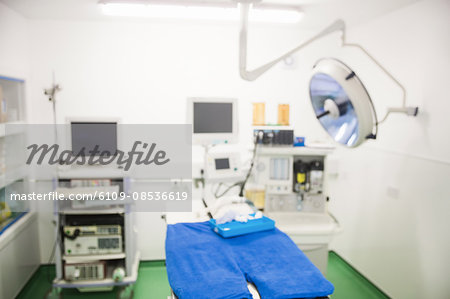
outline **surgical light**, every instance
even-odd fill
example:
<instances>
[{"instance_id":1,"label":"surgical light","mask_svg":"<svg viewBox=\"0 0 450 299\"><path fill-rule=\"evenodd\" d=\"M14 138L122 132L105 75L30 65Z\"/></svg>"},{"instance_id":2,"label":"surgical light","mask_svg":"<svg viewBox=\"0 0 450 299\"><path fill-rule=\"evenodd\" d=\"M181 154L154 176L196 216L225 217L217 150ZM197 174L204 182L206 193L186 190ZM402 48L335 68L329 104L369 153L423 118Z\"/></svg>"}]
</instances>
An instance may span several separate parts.
<instances>
[{"instance_id":1,"label":"surgical light","mask_svg":"<svg viewBox=\"0 0 450 299\"><path fill-rule=\"evenodd\" d=\"M403 113L410 116L416 116L418 112L418 107L406 106L406 90L400 82L360 45L346 42L345 37L345 24L342 20L338 20L311 38L285 54L253 70L247 70L247 49L248 19L253 2L259 2L259 0L238 0L241 19L239 41L239 71L242 78L248 81L253 81L277 64L318 39L335 32L341 32L342 45L356 47L366 54L394 83L399 86L403 94L402 107L389 107L383 119L379 121L369 94L359 78L348 66L336 59L321 59L314 65L309 87L310 100L315 114L321 125L336 142L347 147L354 147L358 146L368 139L376 139L378 131L378 125L385 121L390 113Z\"/></svg>"},{"instance_id":2,"label":"surgical light","mask_svg":"<svg viewBox=\"0 0 450 299\"><path fill-rule=\"evenodd\" d=\"M310 97L314 112L320 123L323 127L334 140L339 143L351 147L359 146L366 138L377 135L373 131L376 117L370 97L362 83L353 71L340 61L335 59L323 59L316 63L313 69L313 74L310 81L309 88Z\"/></svg>"},{"instance_id":3,"label":"surgical light","mask_svg":"<svg viewBox=\"0 0 450 299\"><path fill-rule=\"evenodd\" d=\"M238 21L239 17L238 8L236 3L229 1L202 2L176 1L155 1L149 0L145 1L107 0L99 1L100 8L105 15L115 16L136 17L144 17L162 19L208 20L227 21ZM297 7L290 6L270 5L258 5L252 11L249 16L249 20L252 22L295 23L299 22L303 14Z\"/></svg>"}]
</instances>

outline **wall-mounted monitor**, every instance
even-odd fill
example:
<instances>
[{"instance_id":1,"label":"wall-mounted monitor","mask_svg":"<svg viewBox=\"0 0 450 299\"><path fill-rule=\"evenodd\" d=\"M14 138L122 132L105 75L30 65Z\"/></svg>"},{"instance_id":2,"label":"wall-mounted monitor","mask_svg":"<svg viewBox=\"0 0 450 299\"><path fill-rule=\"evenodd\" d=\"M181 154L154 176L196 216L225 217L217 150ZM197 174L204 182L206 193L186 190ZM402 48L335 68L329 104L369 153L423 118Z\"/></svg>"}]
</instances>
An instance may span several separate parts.
<instances>
[{"instance_id":1,"label":"wall-mounted monitor","mask_svg":"<svg viewBox=\"0 0 450 299\"><path fill-rule=\"evenodd\" d=\"M192 123L193 135L193 144L199 144L234 143L238 141L238 118L237 99L210 98L188 98L188 123Z\"/></svg>"},{"instance_id":2,"label":"wall-mounted monitor","mask_svg":"<svg viewBox=\"0 0 450 299\"><path fill-rule=\"evenodd\" d=\"M70 121L70 141L72 153L75 155L90 156L100 156L98 155L107 156L116 155L118 147L117 135L118 135L117 121L74 121Z\"/></svg>"}]
</instances>

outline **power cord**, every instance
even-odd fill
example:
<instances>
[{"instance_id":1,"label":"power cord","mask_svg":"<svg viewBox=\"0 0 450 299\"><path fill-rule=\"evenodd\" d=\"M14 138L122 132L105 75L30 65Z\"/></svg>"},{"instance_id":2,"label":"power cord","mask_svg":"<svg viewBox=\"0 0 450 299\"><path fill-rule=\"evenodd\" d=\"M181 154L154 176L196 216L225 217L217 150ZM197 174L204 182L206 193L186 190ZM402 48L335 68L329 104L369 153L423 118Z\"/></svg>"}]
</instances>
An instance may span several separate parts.
<instances>
[{"instance_id":1,"label":"power cord","mask_svg":"<svg viewBox=\"0 0 450 299\"><path fill-rule=\"evenodd\" d=\"M239 194L239 197L243 197L244 196L243 191L244 193L245 186L252 172L254 165L256 156L257 146L260 139L260 134L258 131L258 133L255 137L254 147L253 152L253 154L249 170L246 176L244 181L242 182Z\"/></svg>"},{"instance_id":2,"label":"power cord","mask_svg":"<svg viewBox=\"0 0 450 299\"><path fill-rule=\"evenodd\" d=\"M214 193L215 198L217 199L223 196L227 193L232 189L235 187L240 186L243 182L241 181L236 183L235 183L229 186L223 191L219 194L218 193L220 188L223 184L224 183L219 183L218 187L217 187L215 192Z\"/></svg>"},{"instance_id":3,"label":"power cord","mask_svg":"<svg viewBox=\"0 0 450 299\"><path fill-rule=\"evenodd\" d=\"M58 245L59 245L59 248L62 248L62 241L60 237L60 234L57 234L55 241L55 242L52 249L51 254L50 256L47 264L50 266L55 256ZM52 280L50 276L50 271L47 271L47 279L48 283L52 283ZM55 223L54 223L55 225L57 224Z\"/></svg>"},{"instance_id":4,"label":"power cord","mask_svg":"<svg viewBox=\"0 0 450 299\"><path fill-rule=\"evenodd\" d=\"M58 243L60 246L59 246L61 249L62 245L62 241L60 237L60 235L62 235L66 238L70 239L71 240L75 240L81 233L80 229L76 229L73 234L74 235L70 235L61 230L61 234L57 234L57 236L54 244L47 264L51 264L55 256L57 247L58 247ZM47 279L48 283L52 283L52 279L50 277L50 271L47 271Z\"/></svg>"},{"instance_id":5,"label":"power cord","mask_svg":"<svg viewBox=\"0 0 450 299\"><path fill-rule=\"evenodd\" d=\"M50 265L53 260L55 255L56 249L58 242L58 236L55 240L54 247L53 245L52 251L47 264ZM50 275L50 269L47 269L47 281L48 283L52 283L52 281Z\"/></svg>"},{"instance_id":6,"label":"power cord","mask_svg":"<svg viewBox=\"0 0 450 299\"><path fill-rule=\"evenodd\" d=\"M224 185L223 183L219 183L214 193L215 198L218 199L222 197L232 189L236 187L240 187L239 193L239 197L243 197L243 193L245 188L245 186L248 180L251 175L254 165L256 156L257 146L260 139L260 134L258 133L259 134L255 136L254 148L249 170L244 180L242 181L237 182L229 186L223 191L219 194L220 187Z\"/></svg>"},{"instance_id":7,"label":"power cord","mask_svg":"<svg viewBox=\"0 0 450 299\"><path fill-rule=\"evenodd\" d=\"M204 173L204 169L201 169L201 173L202 187L202 202L205 208L208 208L208 205L205 199L205 182ZM211 219L213 218L212 214L208 211L207 216Z\"/></svg>"},{"instance_id":8,"label":"power cord","mask_svg":"<svg viewBox=\"0 0 450 299\"><path fill-rule=\"evenodd\" d=\"M65 232L63 232L64 237L67 238L71 240L75 240L80 234L81 233L80 229L75 229L74 233L72 234L74 235L70 235Z\"/></svg>"}]
</instances>

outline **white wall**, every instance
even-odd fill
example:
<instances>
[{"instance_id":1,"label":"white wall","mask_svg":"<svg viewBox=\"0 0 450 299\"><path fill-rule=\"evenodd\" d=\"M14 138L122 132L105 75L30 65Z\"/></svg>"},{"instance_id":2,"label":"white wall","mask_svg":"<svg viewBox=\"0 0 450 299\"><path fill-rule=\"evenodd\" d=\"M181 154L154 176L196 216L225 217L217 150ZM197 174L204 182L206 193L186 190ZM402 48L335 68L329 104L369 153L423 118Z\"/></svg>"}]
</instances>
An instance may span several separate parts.
<instances>
[{"instance_id":1,"label":"white wall","mask_svg":"<svg viewBox=\"0 0 450 299\"><path fill-rule=\"evenodd\" d=\"M89 116L93 117L120 116L124 123L184 123L186 119L185 100L190 96L239 97L241 142L250 144L251 101L269 101L267 121L276 122L276 104L281 103L291 103L297 123L305 123L298 134L325 137L318 124L311 126L304 120L312 120L311 108L307 100L307 94L302 93L307 84L306 79L314 59L305 59L303 54L296 63L306 66L290 68L278 66L255 82L242 81L238 74L238 25L233 23L183 22L97 22L47 21L33 20L31 28L32 62L32 95L30 105L33 111L31 121L35 123L49 123L52 118L51 105L42 93L43 88L50 86L53 72L63 89L57 96L57 108L58 122L64 123L69 116ZM311 34L291 25L268 26L256 25L250 28L249 51L250 66L261 64L291 48Z\"/></svg>"},{"instance_id":2,"label":"white wall","mask_svg":"<svg viewBox=\"0 0 450 299\"><path fill-rule=\"evenodd\" d=\"M332 157L338 164L338 178L330 180L331 210L344 225L344 233L334 239L333 248L378 286L394 298L448 298L450 291L447 274L450 263L450 185L450 141L447 137L450 126L448 115L450 104L446 95L450 80L448 73L450 66L450 1L422 1L376 19L350 31L348 35L349 41L356 41L362 44L390 70L405 86L408 91L408 104L421 106L418 118L410 118L400 115L392 115L380 128L379 137L376 142L368 142L356 150L339 150ZM400 104L398 88L387 80L375 67L364 63L357 51L348 50L345 57L356 62L361 74L371 74L363 77L380 113L388 105Z\"/></svg>"},{"instance_id":3,"label":"white wall","mask_svg":"<svg viewBox=\"0 0 450 299\"><path fill-rule=\"evenodd\" d=\"M29 61L29 49L28 26L28 22L25 18L9 8L0 2L0 75L25 79L28 77L30 64Z\"/></svg>"}]
</instances>

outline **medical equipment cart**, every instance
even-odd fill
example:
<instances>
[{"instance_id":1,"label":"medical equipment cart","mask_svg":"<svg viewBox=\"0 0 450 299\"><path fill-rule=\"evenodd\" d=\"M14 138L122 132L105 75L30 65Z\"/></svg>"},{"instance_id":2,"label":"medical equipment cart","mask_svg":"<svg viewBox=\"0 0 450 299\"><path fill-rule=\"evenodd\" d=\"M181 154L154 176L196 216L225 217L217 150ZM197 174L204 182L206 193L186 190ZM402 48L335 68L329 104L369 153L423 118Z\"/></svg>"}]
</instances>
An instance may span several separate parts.
<instances>
[{"instance_id":1,"label":"medical equipment cart","mask_svg":"<svg viewBox=\"0 0 450 299\"><path fill-rule=\"evenodd\" d=\"M134 215L131 204L111 204L105 205L91 204L84 206L67 201L55 205L54 217L56 224L56 250L55 254L56 276L47 298L60 298L62 288L77 288L80 292L109 291L118 286L118 298L133 298L133 284L137 281L139 262L139 254L136 243L136 229ZM108 184L108 187L98 186L98 190L103 191L116 188L119 192L128 192L128 179L119 175L115 177L93 177L87 173L82 176L72 176L68 173L63 173L56 182L59 190L68 188L75 182L84 186L89 185ZM84 191L83 187L76 187L74 193Z\"/></svg>"}]
</instances>

